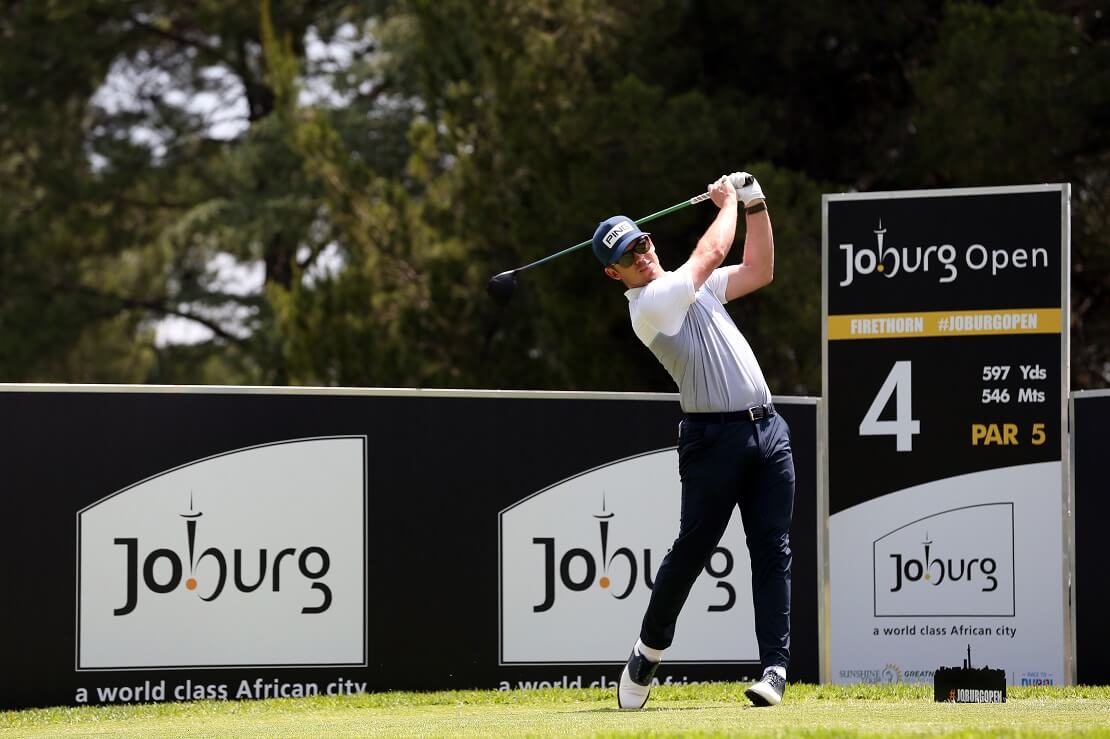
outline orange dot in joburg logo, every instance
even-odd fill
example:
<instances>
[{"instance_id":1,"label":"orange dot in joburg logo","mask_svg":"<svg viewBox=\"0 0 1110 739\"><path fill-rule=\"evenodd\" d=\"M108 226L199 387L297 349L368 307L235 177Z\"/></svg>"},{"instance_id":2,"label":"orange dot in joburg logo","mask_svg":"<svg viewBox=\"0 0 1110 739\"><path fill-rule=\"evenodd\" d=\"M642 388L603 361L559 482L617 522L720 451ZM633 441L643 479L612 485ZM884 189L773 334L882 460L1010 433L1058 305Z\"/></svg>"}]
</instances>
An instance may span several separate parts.
<instances>
[{"instance_id":1,"label":"orange dot in joburg logo","mask_svg":"<svg viewBox=\"0 0 1110 739\"><path fill-rule=\"evenodd\" d=\"M197 586L197 581L193 578L188 578L185 583L187 590L194 590Z\"/></svg>"},{"instance_id":2,"label":"orange dot in joburg logo","mask_svg":"<svg viewBox=\"0 0 1110 739\"><path fill-rule=\"evenodd\" d=\"M876 270L881 273L885 271L885 269L884 265L880 263L880 264L877 265Z\"/></svg>"},{"instance_id":3,"label":"orange dot in joburg logo","mask_svg":"<svg viewBox=\"0 0 1110 739\"><path fill-rule=\"evenodd\" d=\"M599 581L599 585L603 588L608 588L610 584L610 581L608 577L602 576Z\"/></svg>"}]
</instances>

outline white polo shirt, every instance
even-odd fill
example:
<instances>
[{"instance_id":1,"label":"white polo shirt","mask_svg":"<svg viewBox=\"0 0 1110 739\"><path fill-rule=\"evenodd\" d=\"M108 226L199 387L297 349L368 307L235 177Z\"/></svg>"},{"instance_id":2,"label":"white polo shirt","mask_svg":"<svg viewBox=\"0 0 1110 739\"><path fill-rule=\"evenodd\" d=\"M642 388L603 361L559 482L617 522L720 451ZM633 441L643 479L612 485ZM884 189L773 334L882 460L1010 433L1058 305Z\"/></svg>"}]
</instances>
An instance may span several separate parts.
<instances>
[{"instance_id":1,"label":"white polo shirt","mask_svg":"<svg viewBox=\"0 0 1110 739\"><path fill-rule=\"evenodd\" d=\"M716 269L695 293L691 272L685 267L665 274L640 288L626 290L633 329L642 342L652 351L675 380L681 395L681 407L686 412L725 412L742 410L771 401L771 395L759 365L748 343L724 308L727 277L725 270Z\"/></svg>"}]
</instances>

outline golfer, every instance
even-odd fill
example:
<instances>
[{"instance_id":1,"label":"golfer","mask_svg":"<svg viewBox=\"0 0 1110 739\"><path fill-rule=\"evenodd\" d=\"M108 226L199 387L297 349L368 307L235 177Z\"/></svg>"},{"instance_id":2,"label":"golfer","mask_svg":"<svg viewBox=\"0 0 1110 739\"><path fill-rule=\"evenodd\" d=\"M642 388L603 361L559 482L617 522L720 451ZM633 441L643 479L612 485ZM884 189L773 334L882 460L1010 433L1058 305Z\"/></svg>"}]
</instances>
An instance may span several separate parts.
<instances>
[{"instance_id":1,"label":"golfer","mask_svg":"<svg viewBox=\"0 0 1110 739\"><path fill-rule=\"evenodd\" d=\"M773 234L760 183L745 173L735 173L708 185L708 193L719 211L686 262L675 271L663 270L649 233L643 233L631 219L617 215L600 223L591 243L609 278L624 283L633 330L672 376L680 391L684 417L680 425L678 451L682 493L678 535L659 569L637 641L619 680L618 705L625 709L640 709L647 701L658 663L674 639L677 619L693 585L725 531L734 507L740 510L751 560L755 631L764 675L744 692L756 706L778 705L785 689L789 656L791 551L789 546L795 479L788 426L776 412L764 376L750 346L723 306L769 283L773 275ZM741 200L746 221L743 261L739 265L720 267L733 246ZM747 183L737 192L732 182Z\"/></svg>"}]
</instances>

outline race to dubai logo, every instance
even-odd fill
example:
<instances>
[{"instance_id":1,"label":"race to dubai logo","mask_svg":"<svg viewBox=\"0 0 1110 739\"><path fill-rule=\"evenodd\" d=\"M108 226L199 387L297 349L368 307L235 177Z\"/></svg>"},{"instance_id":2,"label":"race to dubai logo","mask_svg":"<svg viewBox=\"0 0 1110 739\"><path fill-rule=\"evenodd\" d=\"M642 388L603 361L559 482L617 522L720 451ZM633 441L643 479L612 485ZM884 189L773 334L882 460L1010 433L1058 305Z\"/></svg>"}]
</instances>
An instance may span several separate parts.
<instances>
[{"instance_id":1,"label":"race to dubai logo","mask_svg":"<svg viewBox=\"0 0 1110 739\"><path fill-rule=\"evenodd\" d=\"M531 495L499 513L501 664L607 663L624 661L635 638L659 568L678 530L680 487L674 449L640 455L589 470ZM724 534L694 586L683 611L682 627L667 654L669 662L758 662L750 597L750 564L739 514L735 512Z\"/></svg>"},{"instance_id":2,"label":"race to dubai logo","mask_svg":"<svg viewBox=\"0 0 1110 739\"><path fill-rule=\"evenodd\" d=\"M366 576L366 439L360 436L298 439L233 450L173 468L104 497L78 513L77 670L197 667L337 665L366 664Z\"/></svg>"}]
</instances>

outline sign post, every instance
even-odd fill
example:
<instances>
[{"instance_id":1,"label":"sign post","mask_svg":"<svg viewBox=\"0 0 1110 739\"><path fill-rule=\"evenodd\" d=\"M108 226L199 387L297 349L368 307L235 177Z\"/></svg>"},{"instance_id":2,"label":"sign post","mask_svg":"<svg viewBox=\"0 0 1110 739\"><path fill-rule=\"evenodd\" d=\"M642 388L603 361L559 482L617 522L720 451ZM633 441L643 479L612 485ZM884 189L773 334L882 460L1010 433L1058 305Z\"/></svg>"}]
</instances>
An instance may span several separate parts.
<instances>
[{"instance_id":1,"label":"sign post","mask_svg":"<svg viewBox=\"0 0 1110 739\"><path fill-rule=\"evenodd\" d=\"M1051 185L828 195L823 197L823 364L828 512L828 679L834 682L932 682L934 670L973 648L979 664L1005 669L1009 684L1074 682L1067 612L1068 555L1065 535L1068 368L1069 185Z\"/></svg>"}]
</instances>

